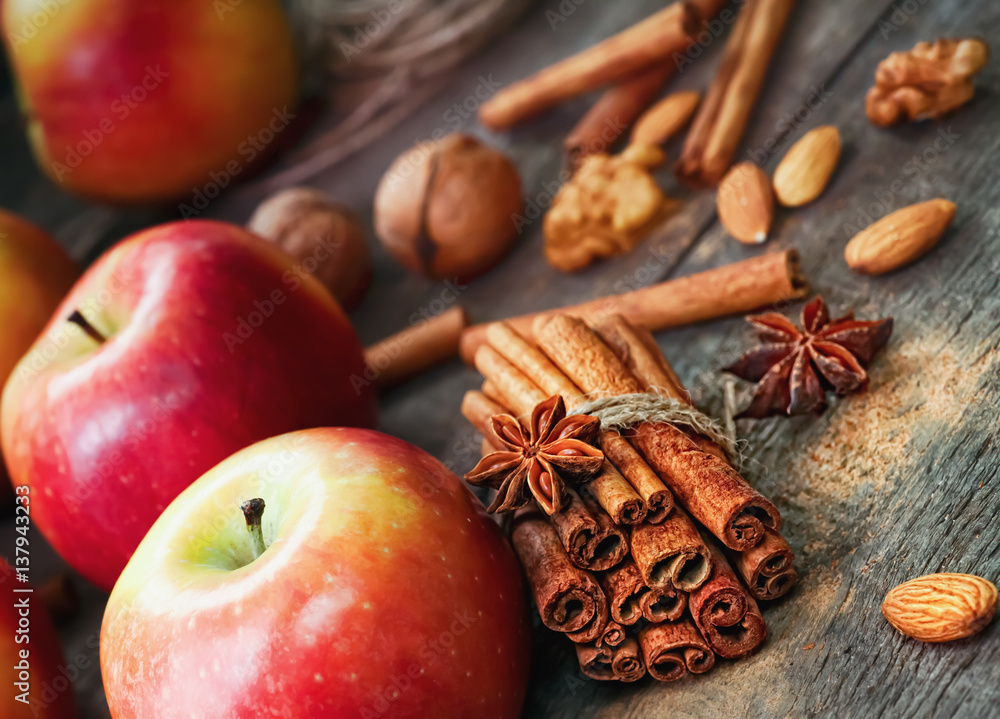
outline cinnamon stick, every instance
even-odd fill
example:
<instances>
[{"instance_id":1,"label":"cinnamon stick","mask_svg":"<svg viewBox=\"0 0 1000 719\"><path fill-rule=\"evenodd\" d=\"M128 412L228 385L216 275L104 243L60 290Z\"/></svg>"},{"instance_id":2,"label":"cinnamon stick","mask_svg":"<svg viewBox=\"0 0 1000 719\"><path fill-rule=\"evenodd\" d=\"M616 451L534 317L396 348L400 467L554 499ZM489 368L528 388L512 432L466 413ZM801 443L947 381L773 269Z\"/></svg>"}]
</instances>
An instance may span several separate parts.
<instances>
[{"instance_id":1,"label":"cinnamon stick","mask_svg":"<svg viewBox=\"0 0 1000 719\"><path fill-rule=\"evenodd\" d=\"M594 642L602 636L610 620L609 615L609 607L605 597L605 601L600 602L596 607L597 612L592 622L578 630L566 633L566 636L572 641L576 643L587 643ZM596 582L593 576L589 578Z\"/></svg>"},{"instance_id":2,"label":"cinnamon stick","mask_svg":"<svg viewBox=\"0 0 1000 719\"><path fill-rule=\"evenodd\" d=\"M593 575L573 565L565 551L555 531L542 513L534 509L524 508L516 512L512 524L511 541L524 569L543 624L550 629L573 636L593 635L591 641L601 634L607 623L608 615L608 601Z\"/></svg>"},{"instance_id":3,"label":"cinnamon stick","mask_svg":"<svg viewBox=\"0 0 1000 719\"><path fill-rule=\"evenodd\" d=\"M689 0L690 4L697 10L704 23L706 23L720 13L722 9L728 2L728 0Z\"/></svg>"},{"instance_id":4,"label":"cinnamon stick","mask_svg":"<svg viewBox=\"0 0 1000 719\"><path fill-rule=\"evenodd\" d=\"M662 522L670 513L674 505L673 494L628 441L616 431L610 430L602 433L602 449L606 456L632 486L643 501L646 509L645 522L655 524Z\"/></svg>"},{"instance_id":5,"label":"cinnamon stick","mask_svg":"<svg viewBox=\"0 0 1000 719\"><path fill-rule=\"evenodd\" d=\"M717 73L687 137L676 170L679 179L695 186L716 185L731 164L757 98L773 54L795 0L746 0L733 28Z\"/></svg>"},{"instance_id":6,"label":"cinnamon stick","mask_svg":"<svg viewBox=\"0 0 1000 719\"><path fill-rule=\"evenodd\" d=\"M664 590L670 587L685 591L691 591L702 585L710 577L712 566L709 550L694 524L680 507L676 507L670 516L660 524L644 524L633 527L630 539L633 557L646 585L653 589Z\"/></svg>"},{"instance_id":7,"label":"cinnamon stick","mask_svg":"<svg viewBox=\"0 0 1000 719\"><path fill-rule=\"evenodd\" d=\"M696 11L685 3L675 3L619 33L593 46L540 71L499 91L479 108L479 120L493 130L505 129L565 100L591 91L601 86L645 69L659 61L668 60L675 51L683 50L689 45L691 33L699 28L700 19Z\"/></svg>"},{"instance_id":8,"label":"cinnamon stick","mask_svg":"<svg viewBox=\"0 0 1000 719\"><path fill-rule=\"evenodd\" d=\"M482 393L489 399L495 403L505 408L505 412L509 414L511 412L510 408L510 404L500 392L496 384L487 379L484 379L481 389Z\"/></svg>"},{"instance_id":9,"label":"cinnamon stick","mask_svg":"<svg viewBox=\"0 0 1000 719\"><path fill-rule=\"evenodd\" d=\"M501 414L509 414L508 410L482 392L474 390L469 390L464 394L461 406L461 411L463 415L483 436L493 449L498 450L504 449L492 432L490 421L491 417Z\"/></svg>"},{"instance_id":10,"label":"cinnamon stick","mask_svg":"<svg viewBox=\"0 0 1000 719\"><path fill-rule=\"evenodd\" d=\"M548 398L542 391L521 372L491 347L487 345L477 350L475 358L475 366L486 379L495 386L500 395L504 398L506 405L515 416L529 416L535 406Z\"/></svg>"},{"instance_id":11,"label":"cinnamon stick","mask_svg":"<svg viewBox=\"0 0 1000 719\"><path fill-rule=\"evenodd\" d=\"M591 571L601 571L617 565L628 553L629 549L626 537L622 531L616 527L601 509L601 514L608 518L603 526L576 492L567 487L565 491L569 501L562 511L551 515L550 519L570 559L577 567Z\"/></svg>"},{"instance_id":12,"label":"cinnamon stick","mask_svg":"<svg viewBox=\"0 0 1000 719\"><path fill-rule=\"evenodd\" d=\"M612 667L613 648L608 646L598 646L594 644L576 644L576 649L578 660L582 673L593 679L603 681L615 681L616 677Z\"/></svg>"},{"instance_id":13,"label":"cinnamon stick","mask_svg":"<svg viewBox=\"0 0 1000 719\"><path fill-rule=\"evenodd\" d=\"M716 547L710 546L713 567L710 579L689 595L689 609L697 627L713 651L723 658L734 659L747 655L759 647L766 637L766 627L756 603L740 583L727 561Z\"/></svg>"},{"instance_id":14,"label":"cinnamon stick","mask_svg":"<svg viewBox=\"0 0 1000 719\"><path fill-rule=\"evenodd\" d=\"M623 367L611 349L597 337L584 321L564 314L554 314L537 318L533 326L533 333L539 346L552 361L565 374L591 398L612 396L643 392L642 386L636 378Z\"/></svg>"},{"instance_id":15,"label":"cinnamon stick","mask_svg":"<svg viewBox=\"0 0 1000 719\"><path fill-rule=\"evenodd\" d=\"M610 462L606 461L600 473L588 483L587 487L615 524L624 525L635 525L644 521L646 509L642 499L627 481Z\"/></svg>"},{"instance_id":16,"label":"cinnamon stick","mask_svg":"<svg viewBox=\"0 0 1000 719\"><path fill-rule=\"evenodd\" d=\"M674 64L662 62L608 89L572 129L564 142L570 167L575 169L584 158L595 153L608 152L610 147L643 112L657 95L674 71Z\"/></svg>"},{"instance_id":17,"label":"cinnamon stick","mask_svg":"<svg viewBox=\"0 0 1000 719\"><path fill-rule=\"evenodd\" d=\"M680 380L656 343L649 331L635 326L620 314L616 313L603 319L595 328L602 339L615 353L618 358L639 381L644 390L689 403L690 400Z\"/></svg>"},{"instance_id":18,"label":"cinnamon stick","mask_svg":"<svg viewBox=\"0 0 1000 719\"><path fill-rule=\"evenodd\" d=\"M681 622L654 624L644 627L639 634L639 640L645 665L650 676L659 681L669 682L678 680L688 672L695 674L707 672L714 666L715 656L708 644L691 621L686 619Z\"/></svg>"},{"instance_id":19,"label":"cinnamon stick","mask_svg":"<svg viewBox=\"0 0 1000 719\"><path fill-rule=\"evenodd\" d=\"M560 311L596 323L610 314L620 313L633 324L653 331L657 331L732 315L741 315L779 302L803 298L810 289L800 270L798 254L794 249L783 252L767 254L685 277L674 279L622 294L609 296L572 306L513 318L507 321L522 335L529 336L536 316ZM464 361L471 366L477 349L486 343L486 325L474 325L464 330L460 342L460 352Z\"/></svg>"},{"instance_id":20,"label":"cinnamon stick","mask_svg":"<svg viewBox=\"0 0 1000 719\"><path fill-rule=\"evenodd\" d=\"M628 683L641 679L647 672L641 656L641 650L637 640L633 637L628 637L618 646L614 648L612 658L612 669L616 678L620 681Z\"/></svg>"},{"instance_id":21,"label":"cinnamon stick","mask_svg":"<svg viewBox=\"0 0 1000 719\"><path fill-rule=\"evenodd\" d=\"M776 531L766 530L762 541L754 547L741 553L733 553L732 557L734 566L739 572L751 594L758 600L773 600L787 593L797 581L797 575L793 567L794 555L784 538Z\"/></svg>"},{"instance_id":22,"label":"cinnamon stick","mask_svg":"<svg viewBox=\"0 0 1000 719\"><path fill-rule=\"evenodd\" d=\"M691 514L728 547L737 551L744 551L758 544L763 538L765 529L778 530L782 520L775 506L746 482L741 475L724 460L703 450L685 433L670 424L644 424L636 428L630 436L633 444Z\"/></svg>"},{"instance_id":23,"label":"cinnamon stick","mask_svg":"<svg viewBox=\"0 0 1000 719\"><path fill-rule=\"evenodd\" d=\"M687 606L687 593L679 590L672 586L666 588L651 590L640 598L643 617L649 622L656 623L670 621L677 621L682 615Z\"/></svg>"},{"instance_id":24,"label":"cinnamon stick","mask_svg":"<svg viewBox=\"0 0 1000 719\"><path fill-rule=\"evenodd\" d=\"M616 567L597 576L609 602L610 617L617 623L624 626L631 626L643 618L641 600L650 593L634 561L630 557Z\"/></svg>"},{"instance_id":25,"label":"cinnamon stick","mask_svg":"<svg viewBox=\"0 0 1000 719\"><path fill-rule=\"evenodd\" d=\"M387 338L366 349L364 354L367 367L378 389L386 389L396 385L455 356L457 352L462 331L468 326L468 315L463 307L456 306Z\"/></svg>"},{"instance_id":26,"label":"cinnamon stick","mask_svg":"<svg viewBox=\"0 0 1000 719\"><path fill-rule=\"evenodd\" d=\"M596 641L597 647L617 647L628 638L624 627L614 621L609 621L602 634Z\"/></svg>"},{"instance_id":27,"label":"cinnamon stick","mask_svg":"<svg viewBox=\"0 0 1000 719\"><path fill-rule=\"evenodd\" d=\"M607 317L596 329L603 340L614 350L617 356L639 381L645 391L692 404L689 395L649 331L632 325L623 316L617 314ZM700 435L689 433L690 437L700 449L728 462L729 458L718 444Z\"/></svg>"},{"instance_id":28,"label":"cinnamon stick","mask_svg":"<svg viewBox=\"0 0 1000 719\"><path fill-rule=\"evenodd\" d=\"M608 557L601 570L607 570L619 564L629 553L628 537L624 527L620 526L604 508L594 494L592 486L588 484L580 489L579 495L593 518L597 521L599 529L594 550L595 557Z\"/></svg>"},{"instance_id":29,"label":"cinnamon stick","mask_svg":"<svg viewBox=\"0 0 1000 719\"><path fill-rule=\"evenodd\" d=\"M505 322L499 322L486 326L486 337L490 346L540 388L546 397L561 394L569 407L577 401L581 392L543 353L509 324Z\"/></svg>"}]
</instances>

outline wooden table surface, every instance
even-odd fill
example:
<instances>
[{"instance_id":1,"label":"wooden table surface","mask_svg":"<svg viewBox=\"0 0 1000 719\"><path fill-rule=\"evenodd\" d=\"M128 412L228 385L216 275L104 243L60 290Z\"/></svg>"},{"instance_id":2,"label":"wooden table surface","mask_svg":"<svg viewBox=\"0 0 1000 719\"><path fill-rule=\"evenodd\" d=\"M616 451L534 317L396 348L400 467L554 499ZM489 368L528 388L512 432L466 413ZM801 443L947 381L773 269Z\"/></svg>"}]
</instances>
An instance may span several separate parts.
<instances>
[{"instance_id":1,"label":"wooden table surface","mask_svg":"<svg viewBox=\"0 0 1000 719\"><path fill-rule=\"evenodd\" d=\"M525 717L729 717L790 716L980 717L1000 715L1000 629L996 623L976 638L935 647L907 639L888 626L878 609L885 592L903 580L935 571L971 572L1000 581L1000 447L994 443L1000 394L996 349L1000 338L1000 94L1000 63L993 61L978 78L976 100L948 119L881 130L868 123L862 106L876 66L889 52L942 36L980 35L997 45L1000 38L1000 5L990 0L800 0L741 147L770 170L794 140L817 124L835 124L843 134L844 152L833 182L819 201L796 211L778 210L772 241L762 248L748 248L727 237L714 216L714 192L690 193L664 172L661 179L670 194L684 199L683 209L632 254L571 277L558 274L543 262L540 221L532 222L504 264L456 293L478 321L617 292L774 250L797 247L810 281L836 312L854 307L862 318L895 317L895 331L886 351L874 362L869 394L837 401L822 417L740 422L739 432L749 443L748 479L779 506L802 580L794 593L764 610L770 635L762 651L742 662L720 662L710 674L668 685L647 681L627 687L580 680L569 641L538 630ZM663 5L655 0L535 2L514 27L459 70L449 86L389 136L313 182L359 212L370 228L372 192L380 175L399 152L438 129L471 131L507 150L521 169L527 199L543 204L562 165L560 141L593 98L571 102L508 134L493 135L448 111L486 83L509 82L616 31ZM30 157L8 89L0 105L0 206L18 211L50 230L85 263L129 232L176 214L168 210L126 212L90 205L64 194L41 176ZM473 466L480 440L459 414L460 397L480 379L456 361L384 397L381 428L431 451L461 474ZM843 247L855 227L894 208L936 197L947 197L959 205L955 223L936 250L912 267L879 278L856 277L843 262ZM722 407L723 367L748 345L746 326L736 318L658 335L659 342L702 407L718 415ZM403 328L417 310L454 302L447 285L412 277L375 247L375 285L352 319L366 344ZM97 664L97 638L104 597L80 579L85 611L63 630L83 717L107 717ZM237 188L211 205L204 215L243 223L265 192L259 182ZM702 57L677 76L670 89L706 88L725 42L710 41ZM0 530L0 546L13 546L11 522ZM46 550L46 569L54 572L60 561Z\"/></svg>"}]
</instances>

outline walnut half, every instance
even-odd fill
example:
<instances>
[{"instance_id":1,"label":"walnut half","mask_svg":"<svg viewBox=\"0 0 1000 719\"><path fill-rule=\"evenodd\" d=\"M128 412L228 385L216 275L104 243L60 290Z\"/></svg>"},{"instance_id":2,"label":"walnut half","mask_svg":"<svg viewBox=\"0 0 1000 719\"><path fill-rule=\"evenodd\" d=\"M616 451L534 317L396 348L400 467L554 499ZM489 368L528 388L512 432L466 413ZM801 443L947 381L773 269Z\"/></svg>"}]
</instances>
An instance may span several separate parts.
<instances>
[{"instance_id":1,"label":"walnut half","mask_svg":"<svg viewBox=\"0 0 1000 719\"><path fill-rule=\"evenodd\" d=\"M664 163L665 157L660 148L644 145L633 145L619 155L595 154L586 158L568 183L561 188L544 220L545 256L553 267L566 272L580 271L596 260L627 253L642 239L649 227L662 217L666 204L664 195L650 172Z\"/></svg>"},{"instance_id":2,"label":"walnut half","mask_svg":"<svg viewBox=\"0 0 1000 719\"><path fill-rule=\"evenodd\" d=\"M974 93L972 77L984 67L988 59L989 49L985 42L976 38L964 39L940 39L932 43L920 42L910 51L893 53L879 64L876 73L876 85L869 90L866 99L866 112L872 123L878 126L886 126L899 122L936 118L959 107L970 100Z\"/></svg>"}]
</instances>

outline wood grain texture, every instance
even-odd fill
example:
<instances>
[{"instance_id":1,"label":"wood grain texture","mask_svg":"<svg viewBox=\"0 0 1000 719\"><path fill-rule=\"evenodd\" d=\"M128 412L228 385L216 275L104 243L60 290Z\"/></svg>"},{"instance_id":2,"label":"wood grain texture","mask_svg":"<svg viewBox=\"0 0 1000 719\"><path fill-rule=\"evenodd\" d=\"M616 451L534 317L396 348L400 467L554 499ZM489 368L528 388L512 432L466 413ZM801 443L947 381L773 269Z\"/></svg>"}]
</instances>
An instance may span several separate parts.
<instances>
[{"instance_id":1,"label":"wood grain texture","mask_svg":"<svg viewBox=\"0 0 1000 719\"><path fill-rule=\"evenodd\" d=\"M968 572L1000 580L1000 452L995 441L1000 390L1000 213L995 209L1000 182L1000 67L995 61L978 77L976 100L943 121L878 130L864 117L864 98L879 60L918 41L949 35L1000 38L1000 8L987 0L895 3L890 0L799 0L739 152L772 170L793 141L819 124L835 124L845 140L841 163L821 199L801 209L778 209L769 246L750 249L727 237L714 218L714 193L688 193L666 172L660 177L668 193L685 199L682 210L633 253L575 276L560 276L542 261L541 213L558 184L563 161L561 140L595 98L577 99L504 136L485 133L455 110L486 82L508 83L601 39L663 6L658 0L574 5L542 0L508 33L461 69L450 86L383 141L317 179L315 184L360 213L370 230L371 194L380 175L398 153L436 129L473 131L510 152L521 171L529 208L520 243L503 265L468 286L431 282L408 275L375 247L375 285L353 318L366 344L413 324L420 311L437 312L461 301L480 322L643 286L772 250L798 247L806 273L836 313L853 307L864 320L892 314L897 326L888 347L873 363L868 395L837 400L823 416L739 423L752 451L743 475L782 510L783 532L796 554L801 583L787 598L763 607L769 637L760 653L737 663L720 661L710 674L666 686L647 680L623 687L582 680L571 643L541 628L535 634L534 669L525 716L557 719L790 716L980 717L993 715L999 703L1000 630L996 622L976 638L929 648L892 630L878 610L886 590L907 579L935 571ZM129 231L170 215L172 208L157 212L116 212L71 199L40 177L26 149L9 96L0 102L0 202L51 229L84 261ZM382 429L431 451L461 474L479 457L480 437L458 413L462 394L480 383L478 374L454 362L384 396ZM955 223L935 249L914 266L877 278L856 277L844 264L843 249L853 231L893 209L931 197L948 197L959 204ZM743 321L731 320L660 334L657 339L701 407L721 413L723 377L717 371L744 351L749 337ZM95 643L104 601L97 591L85 587L83 615L63 630L69 662L81 668L76 688L85 717L105 717ZM204 215L244 222L264 193L259 185L244 185L213 203ZM724 43L718 38L667 89L705 89ZM50 572L59 564L34 534L36 567ZM0 525L0 551L13 545L12 522ZM674 158L680 141L667 145Z\"/></svg>"}]
</instances>

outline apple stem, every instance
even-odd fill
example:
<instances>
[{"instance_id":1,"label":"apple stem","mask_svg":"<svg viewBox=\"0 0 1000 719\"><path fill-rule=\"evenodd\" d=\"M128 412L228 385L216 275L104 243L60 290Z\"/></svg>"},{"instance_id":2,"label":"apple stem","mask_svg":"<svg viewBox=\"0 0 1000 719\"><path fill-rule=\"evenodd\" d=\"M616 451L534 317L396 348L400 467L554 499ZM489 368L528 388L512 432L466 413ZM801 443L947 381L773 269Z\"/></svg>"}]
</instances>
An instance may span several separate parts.
<instances>
[{"instance_id":1,"label":"apple stem","mask_svg":"<svg viewBox=\"0 0 1000 719\"><path fill-rule=\"evenodd\" d=\"M240 505L244 515L248 531L251 537L254 559L259 558L263 554L266 549L262 533L261 520L265 505L264 499L259 498L256 498L245 501Z\"/></svg>"},{"instance_id":2,"label":"apple stem","mask_svg":"<svg viewBox=\"0 0 1000 719\"><path fill-rule=\"evenodd\" d=\"M106 339L77 309L69 316L68 321L78 325L85 333L99 344L105 343Z\"/></svg>"}]
</instances>

